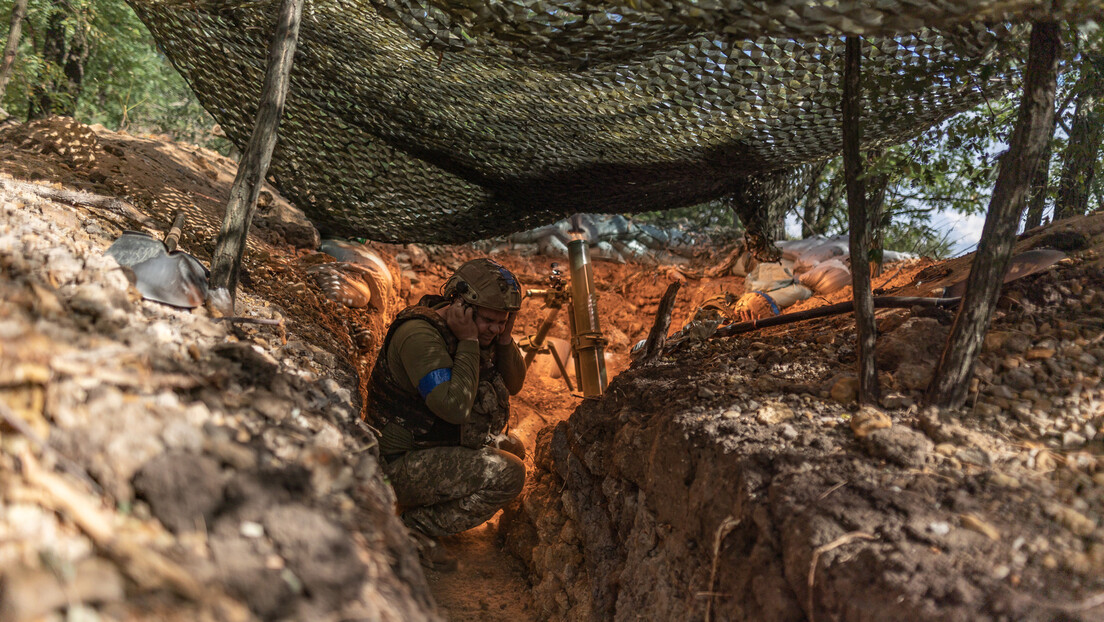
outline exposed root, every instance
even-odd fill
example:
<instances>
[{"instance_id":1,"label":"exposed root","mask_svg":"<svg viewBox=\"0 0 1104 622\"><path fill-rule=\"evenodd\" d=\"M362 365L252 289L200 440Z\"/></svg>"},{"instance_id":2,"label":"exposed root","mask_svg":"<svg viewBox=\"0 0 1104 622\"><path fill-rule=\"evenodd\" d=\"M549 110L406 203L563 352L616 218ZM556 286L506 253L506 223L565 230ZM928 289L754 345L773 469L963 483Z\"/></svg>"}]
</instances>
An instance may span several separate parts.
<instances>
[{"instance_id":1,"label":"exposed root","mask_svg":"<svg viewBox=\"0 0 1104 622\"><path fill-rule=\"evenodd\" d=\"M858 539L867 540L873 540L877 538L871 534L858 531L854 531L846 534L827 544L816 548L813 553L808 576L808 612L809 622L815 622L814 597L814 586L816 569L820 556L824 553L840 547Z\"/></svg>"},{"instance_id":2,"label":"exposed root","mask_svg":"<svg viewBox=\"0 0 1104 622\"><path fill-rule=\"evenodd\" d=\"M719 560L719 553L722 542L727 535L740 524L741 519L736 519L730 515L723 520L716 530L713 545L713 557L708 588L705 592L698 593L698 597L708 597L704 618L706 622L710 622L711 618L711 611L714 598L719 594L713 591Z\"/></svg>"}]
</instances>

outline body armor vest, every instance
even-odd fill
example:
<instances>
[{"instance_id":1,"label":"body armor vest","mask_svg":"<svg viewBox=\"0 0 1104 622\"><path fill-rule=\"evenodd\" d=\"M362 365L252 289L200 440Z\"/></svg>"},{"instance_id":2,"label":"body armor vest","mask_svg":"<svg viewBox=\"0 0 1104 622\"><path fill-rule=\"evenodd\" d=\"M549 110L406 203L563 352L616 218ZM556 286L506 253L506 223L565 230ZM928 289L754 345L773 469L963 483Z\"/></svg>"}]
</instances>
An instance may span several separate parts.
<instances>
[{"instance_id":1,"label":"body armor vest","mask_svg":"<svg viewBox=\"0 0 1104 622\"><path fill-rule=\"evenodd\" d=\"M455 357L459 342L448 327L447 323L430 305L444 300L439 297L424 296L416 306L406 308L398 314L388 330L368 383L368 413L379 430L390 423L396 423L412 433L417 448L460 444L480 448L491 434L499 432L505 425L508 414L508 394L501 376L495 365L494 350L480 352L479 380L471 419L491 419L485 425L465 426L450 423L434 414L417 390L406 389L397 381L388 361L389 348L394 334L403 323L416 319L428 322L440 333L450 357Z\"/></svg>"}]
</instances>

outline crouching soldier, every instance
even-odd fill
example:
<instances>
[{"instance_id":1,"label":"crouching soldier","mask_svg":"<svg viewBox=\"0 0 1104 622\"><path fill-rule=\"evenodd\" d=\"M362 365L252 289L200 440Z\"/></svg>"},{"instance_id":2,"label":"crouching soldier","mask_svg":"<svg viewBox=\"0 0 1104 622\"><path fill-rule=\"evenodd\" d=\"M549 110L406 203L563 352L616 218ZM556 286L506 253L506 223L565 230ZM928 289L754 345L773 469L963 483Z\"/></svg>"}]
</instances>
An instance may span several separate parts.
<instances>
[{"instance_id":1,"label":"crouching soldier","mask_svg":"<svg viewBox=\"0 0 1104 622\"><path fill-rule=\"evenodd\" d=\"M418 304L399 313L389 328L369 381L367 413L381 435L380 445L383 467L394 489L403 519L421 546L423 563L430 567L449 568L456 564L432 539L479 526L520 493L525 480L524 449L514 436L503 436L509 417L509 397L521 391L526 371L524 361L511 333L521 301L520 286L511 272L489 259L478 259L464 263L445 283L442 296L424 295Z\"/></svg>"}]
</instances>

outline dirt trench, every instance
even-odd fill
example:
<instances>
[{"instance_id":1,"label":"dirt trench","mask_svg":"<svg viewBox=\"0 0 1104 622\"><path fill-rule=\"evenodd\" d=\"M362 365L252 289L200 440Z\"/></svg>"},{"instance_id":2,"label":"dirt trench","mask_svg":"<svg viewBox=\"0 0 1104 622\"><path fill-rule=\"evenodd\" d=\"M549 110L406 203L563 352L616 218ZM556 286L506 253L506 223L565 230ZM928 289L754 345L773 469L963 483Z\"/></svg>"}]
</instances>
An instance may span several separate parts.
<instances>
[{"instance_id":1,"label":"dirt trench","mask_svg":"<svg viewBox=\"0 0 1104 622\"><path fill-rule=\"evenodd\" d=\"M501 530L509 548L529 569L536 613L540 619L821 620L1099 620L1104 613L1104 533L1102 529L1104 388L1101 379L1104 295L1104 214L1023 236L1020 250L1073 236L1080 240L1071 257L1049 272L1009 284L977 369L969 406L952 412L917 407L948 330L951 314L904 310L879 312L878 360L887 393L880 409L854 407L854 333L850 318L841 317L719 341L685 340L658 361L621 372L601 401L584 403L569 419L541 432L537 440L536 467L520 503L503 517ZM914 271L896 291L916 290L932 273L963 267L958 264Z\"/></svg>"},{"instance_id":2,"label":"dirt trench","mask_svg":"<svg viewBox=\"0 0 1104 622\"><path fill-rule=\"evenodd\" d=\"M518 254L503 246L420 248L373 244L400 284L393 301L368 313L327 302L307 270L329 260L313 251L318 236L271 190L246 255L245 302L249 314L286 320L283 328L218 324L200 312L175 311L136 298L123 277L97 258L122 229L144 224L93 209L6 193L0 236L4 368L24 370L17 376L0 375L0 396L47 439L47 450L3 428L0 473L6 480L0 527L19 539L0 539L1 612L66 611L64 575L74 568L82 589L82 605L109 619L225 619L227 609L248 618L499 619L879 620L906 610L913 620L1099 620L1104 604L1102 341L1104 217L1097 215L1024 235L1018 248L1060 247L1072 256L1050 270L1009 285L982 355L967 409L951 412L919 410L917 403L952 318L949 313L901 310L879 312L879 363L887 393L879 410L855 409L853 328L845 315L720 341L684 333L652 364L631 366L627 350L648 332L661 295L671 280L684 280L672 327L682 327L704 299L743 288L739 277L705 278L701 271L596 262L600 315L609 341L611 386L601 401L573 398L542 356L514 402L516 427L531 448L529 480L520 500L490 524L445 541L461 565L449 575L421 571L365 438L343 427L360 410L359 394L390 313L435 289L463 260L490 253L531 287L543 285L554 258ZM181 208L190 216L181 248L208 257L233 164L205 150L52 121L18 129L0 144L0 172L43 186L127 198L159 234ZM80 477L68 482L123 527L118 533L195 575L199 585L144 580L134 559L98 543L71 513L46 503L16 456L27 450L69 458ZM942 263L918 261L888 272L874 285L886 293L921 294L966 270L968 258ZM516 333L532 335L545 312L537 299L526 299ZM208 481L212 472L219 485L184 486L203 512L173 506L183 483ZM847 298L847 290L801 303L801 309ZM33 212L23 232L10 224ZM46 587L63 597L43 600Z\"/></svg>"}]
</instances>

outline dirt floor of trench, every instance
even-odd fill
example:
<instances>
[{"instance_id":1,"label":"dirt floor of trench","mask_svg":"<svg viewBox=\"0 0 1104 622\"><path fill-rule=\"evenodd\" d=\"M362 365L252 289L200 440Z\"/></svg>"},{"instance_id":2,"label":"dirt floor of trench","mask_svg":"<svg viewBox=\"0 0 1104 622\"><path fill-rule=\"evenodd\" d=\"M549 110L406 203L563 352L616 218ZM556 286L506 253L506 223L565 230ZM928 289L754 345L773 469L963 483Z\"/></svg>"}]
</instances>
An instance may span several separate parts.
<instances>
[{"instance_id":1,"label":"dirt floor of trench","mask_svg":"<svg viewBox=\"0 0 1104 622\"><path fill-rule=\"evenodd\" d=\"M219 338L298 361L300 376L327 383L326 399L275 413L255 403L281 391L257 379L204 370L197 385L145 387L173 394L186 405L198 395L245 445L218 449L223 478L254 463L239 446L255 448L262 461L277 458L309 473L310 487L326 481L310 509L348 530L368 570L347 580L316 579L337 595L361 586L360 606L401 619L506 620L633 616L613 606L618 594L639 612L703 618L703 600L681 589L720 594L722 581L753 581L723 567L701 576L724 518L712 504L685 522L692 527L665 524L680 512L654 507L634 515L618 502L590 517L622 521L621 541L599 548L614 561L577 558L596 549L571 499L558 496L569 481L592 494L621 490L628 497L694 483L693 468L680 483L659 481L658 461L677 471L683 459L661 444L615 468L550 431L583 404L572 429L585 430L618 415L628 423L620 436L608 430L611 456L638 433L656 442L642 411L672 413L671 431L686 432L688 457L740 454L744 442L755 459L798 463L801 450L852 464L863 475L824 482L817 494L847 496L849 487L877 497L881 489L916 486L912 480L866 477L889 463L964 487L946 504L959 510L931 516L892 499L834 508L838 519L858 532L871 513L915 515L907 528L917 541L952 562L910 569L908 576L942 594L937 600L982 600L976 590L1030 587L1036 600L1067 598L1085 611L1059 610L1072 619L1089 619L1101 610L1091 600L1104 567L1104 534L1100 526L1102 499L1100 375L1100 308L1101 216L1087 218L1074 232L1036 232L1020 244L1027 249L1045 236L1076 249L1076 261L1010 292L974 387L966 430L928 422L924 435L942 439L904 450L896 440L875 447L850 437L855 420L848 317L831 318L732 340L687 339L650 367L630 369L630 346L647 336L663 292L672 281L683 282L671 325L679 330L703 301L723 293L742 293L742 278L704 276L726 249L705 249L689 267L594 263L614 399L586 402L568 392L548 356L539 357L514 405L514 428L527 444L532 481L503 529L498 520L443 542L460 566L448 574L414 569L410 544L401 542L383 491L368 509L355 495L328 482L342 478L336 465L360 473L348 450L366 451L350 440L341 458L324 458L304 440L323 437L327 408L358 408L366 372L392 313L438 287L464 260L489 253L510 268L527 287L543 287L556 258L518 254L506 244L456 247L369 244L387 263L397 287L372 310L352 310L325 299L309 270L330 260L316 252L318 234L270 187L263 194L245 259L244 303L250 314L284 320L281 329L236 324ZM101 245L131 227L162 235L178 210L189 216L180 247L208 261L234 170L233 162L205 149L55 120L4 129L0 159L7 200L24 203L16 184L124 198L138 214L56 198L53 227ZM923 374L908 357L932 357L901 346L885 379L894 430L922 429L916 406ZM879 292L921 295L966 274L968 258L945 262L915 260L894 266L874 283ZM114 465L110 446L101 453L77 450L72 457L101 484L119 476L123 482L101 494L106 508L129 494L129 478L139 465ZM757 581L756 588L779 590L773 619L812 617L793 567ZM898 340L939 344L921 330L949 324L949 313L879 312L885 333L906 326ZM257 562L288 583L283 567L312 578L311 566L275 536ZM107 595L141 618L162 606L127 572L118 594ZM262 617L274 606L263 595L212 570L207 578ZM66 413L47 401L29 410L43 435L57 434ZM538 299L525 300L514 335L532 335L546 312ZM789 556L807 565L811 550L832 544L813 534L807 551L754 548L738 554ZM303 596L311 590L281 597L308 612L341 610L336 601ZM1012 509L1038 504L1039 511L1010 526L990 515L1016 496ZM202 311L167 314L140 303L154 321L207 323ZM209 543L158 534L173 551L197 550L201 569ZM986 583L943 584L948 567L988 573ZM56 314L74 314L84 303L50 275L60 301ZM656 582L652 591L618 586L603 570ZM695 571L647 571L648 559L699 565ZM1067 317L1041 316L1036 310L1056 303L1081 305ZM798 303L800 310L849 298L847 290ZM267 515L241 523L242 534L279 525ZM40 297L25 304L27 318L51 321ZM17 361L39 360L15 342L0 353ZM588 469L585 477L563 471L572 451ZM725 616L753 620L764 611L728 606ZM987 492L983 506L967 498L979 487L1003 487L1004 493ZM845 601L858 589L843 580L819 591L836 589ZM264 423L276 417L288 438L271 438ZM847 619L866 619L848 606L823 605ZM25 383L0 375L6 398ZM243 391L250 399L214 398L208 392ZM0 563L33 558L4 551L0 539ZM1067 369L1046 362L1058 352L1070 357ZM207 354L186 348L193 366L201 367ZM387 529L363 530L366 514ZM9 592L1 606L26 606ZM206 435L196 445L211 455L212 440ZM82 449L81 439L63 435L70 449ZM221 504L213 516L240 518ZM568 338L562 318L551 336ZM18 472L18 462L7 461L0 473ZM824 549L826 563L848 561ZM657 607L655 598L688 605ZM150 520L140 497L138 519ZM437 611L421 592L430 588ZM1038 297L1055 290L1054 302ZM137 347L123 339L115 348Z\"/></svg>"}]
</instances>

